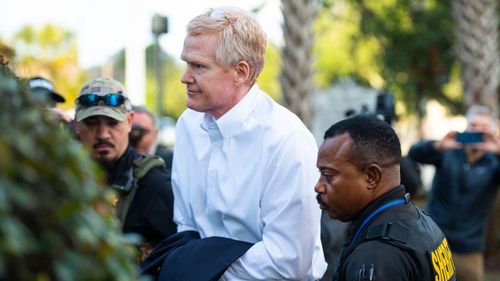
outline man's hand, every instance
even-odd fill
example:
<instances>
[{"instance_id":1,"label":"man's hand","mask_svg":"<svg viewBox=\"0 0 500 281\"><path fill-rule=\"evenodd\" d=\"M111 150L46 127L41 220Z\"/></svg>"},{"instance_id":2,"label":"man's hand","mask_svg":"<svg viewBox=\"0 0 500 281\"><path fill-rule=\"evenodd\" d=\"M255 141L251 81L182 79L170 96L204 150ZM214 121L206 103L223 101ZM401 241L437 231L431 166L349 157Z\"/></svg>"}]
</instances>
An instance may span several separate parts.
<instances>
[{"instance_id":1,"label":"man's hand","mask_svg":"<svg viewBox=\"0 0 500 281\"><path fill-rule=\"evenodd\" d=\"M500 156L500 136L497 134L490 133L488 132L484 132L483 134L484 142L478 144L474 146L475 149L493 153Z\"/></svg>"},{"instance_id":2,"label":"man's hand","mask_svg":"<svg viewBox=\"0 0 500 281\"><path fill-rule=\"evenodd\" d=\"M460 148L464 145L456 141L456 136L457 132L455 131L451 131L445 135L441 140L434 143L434 147L439 151L449 149L456 149Z\"/></svg>"},{"instance_id":3,"label":"man's hand","mask_svg":"<svg viewBox=\"0 0 500 281\"><path fill-rule=\"evenodd\" d=\"M53 120L59 121L65 123L70 123L72 122L72 118L61 110L56 108L47 108L46 110L50 113L51 117L55 119Z\"/></svg>"}]
</instances>

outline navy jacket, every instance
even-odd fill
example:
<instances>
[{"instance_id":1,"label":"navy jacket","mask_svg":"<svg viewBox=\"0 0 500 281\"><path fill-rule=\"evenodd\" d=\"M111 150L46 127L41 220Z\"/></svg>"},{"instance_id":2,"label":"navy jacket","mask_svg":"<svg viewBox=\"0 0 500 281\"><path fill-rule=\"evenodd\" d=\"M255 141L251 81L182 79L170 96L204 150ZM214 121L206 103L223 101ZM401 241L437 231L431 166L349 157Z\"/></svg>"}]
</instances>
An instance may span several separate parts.
<instances>
[{"instance_id":1,"label":"navy jacket","mask_svg":"<svg viewBox=\"0 0 500 281\"><path fill-rule=\"evenodd\" d=\"M201 239L198 232L192 231L184 231L175 234L165 239L155 247L153 251L146 259L141 266L141 275L151 275L155 280L162 281L217 281L231 264L247 251L254 244L222 237L209 237Z\"/></svg>"},{"instance_id":2,"label":"navy jacket","mask_svg":"<svg viewBox=\"0 0 500 281\"><path fill-rule=\"evenodd\" d=\"M428 201L428 212L447 237L451 250L458 253L467 253L485 250L485 238L489 217L500 180L500 161L498 156L488 153L471 165L467 163L464 149L454 149L439 151L434 148L434 141L422 141L411 147L408 156L418 162L424 164L431 164L435 166L436 170Z\"/></svg>"}]
</instances>

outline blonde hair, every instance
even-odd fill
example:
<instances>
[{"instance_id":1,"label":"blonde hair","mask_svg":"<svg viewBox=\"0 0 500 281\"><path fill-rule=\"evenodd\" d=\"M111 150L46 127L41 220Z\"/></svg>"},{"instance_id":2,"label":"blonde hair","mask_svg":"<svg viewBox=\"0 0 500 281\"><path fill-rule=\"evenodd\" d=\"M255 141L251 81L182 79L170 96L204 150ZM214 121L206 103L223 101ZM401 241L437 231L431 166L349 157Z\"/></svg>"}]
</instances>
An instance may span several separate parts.
<instances>
[{"instance_id":1,"label":"blonde hair","mask_svg":"<svg viewBox=\"0 0 500 281\"><path fill-rule=\"evenodd\" d=\"M191 20L187 26L187 32L189 36L213 33L218 36L215 54L216 61L226 69L236 66L239 61L246 61L250 67L250 74L249 79L253 84L264 67L265 59L266 36L261 27L249 13L241 9L230 7L223 7L221 8L211 9L205 13L197 16Z\"/></svg>"}]
</instances>

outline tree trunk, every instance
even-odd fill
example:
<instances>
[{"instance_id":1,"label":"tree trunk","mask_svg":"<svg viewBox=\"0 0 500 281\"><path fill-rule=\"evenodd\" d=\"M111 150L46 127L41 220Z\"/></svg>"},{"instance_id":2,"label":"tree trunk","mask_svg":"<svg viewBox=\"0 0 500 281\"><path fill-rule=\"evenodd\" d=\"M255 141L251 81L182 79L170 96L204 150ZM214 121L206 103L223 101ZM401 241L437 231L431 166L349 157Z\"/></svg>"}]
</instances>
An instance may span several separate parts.
<instances>
[{"instance_id":1,"label":"tree trunk","mask_svg":"<svg viewBox=\"0 0 500 281\"><path fill-rule=\"evenodd\" d=\"M461 64L462 72L462 84L466 106L473 104L481 104L490 107L497 117L499 113L499 96L500 64L498 42L498 15L497 10L498 0L453 0L453 13L455 20L455 30L457 38L456 54ZM498 225L494 224L494 220L490 220L487 237L486 266L487 271L498 269L500 253L498 244L494 238L498 235ZM499 208L497 199L495 206L492 210L494 214Z\"/></svg>"},{"instance_id":2,"label":"tree trunk","mask_svg":"<svg viewBox=\"0 0 500 281\"><path fill-rule=\"evenodd\" d=\"M283 105L292 111L310 128L313 114L312 109L312 98L315 91L313 67L313 61L311 51L313 44L313 35L312 26L318 12L319 4L313 0L282 0L282 10L284 21L283 30L285 45L282 50L281 54L282 58L282 69L280 77L280 82L283 95Z\"/></svg>"},{"instance_id":3,"label":"tree trunk","mask_svg":"<svg viewBox=\"0 0 500 281\"><path fill-rule=\"evenodd\" d=\"M464 93L465 103L467 107L473 104L481 104L489 107L498 115L499 111L499 96L500 64L498 42L498 17L497 10L498 0L454 0L452 2L455 21L455 31L457 38L457 44L455 49L456 55L461 64L462 72L462 85Z\"/></svg>"}]
</instances>

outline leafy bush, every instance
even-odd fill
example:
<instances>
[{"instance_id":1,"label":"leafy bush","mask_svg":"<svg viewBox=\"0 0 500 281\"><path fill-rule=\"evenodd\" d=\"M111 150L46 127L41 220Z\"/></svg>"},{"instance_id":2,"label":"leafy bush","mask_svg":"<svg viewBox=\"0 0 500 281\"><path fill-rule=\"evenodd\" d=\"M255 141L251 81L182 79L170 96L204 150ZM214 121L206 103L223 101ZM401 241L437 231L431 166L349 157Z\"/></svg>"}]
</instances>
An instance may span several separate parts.
<instances>
[{"instance_id":1,"label":"leafy bush","mask_svg":"<svg viewBox=\"0 0 500 281\"><path fill-rule=\"evenodd\" d=\"M43 106L43 102L27 92L25 83L14 77L5 66L0 64L0 259L0 280L136 280L138 275L133 260L134 250L124 239L113 214L111 202L114 195L101 184L103 176L81 145L76 141L56 122L50 118Z\"/></svg>"}]
</instances>

